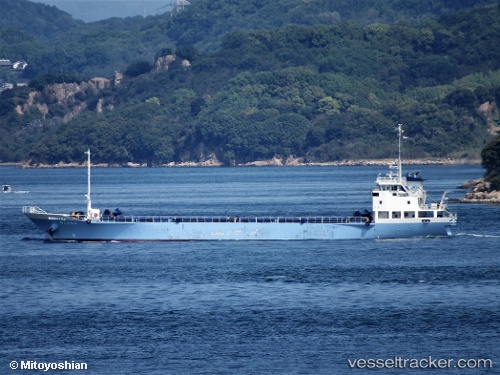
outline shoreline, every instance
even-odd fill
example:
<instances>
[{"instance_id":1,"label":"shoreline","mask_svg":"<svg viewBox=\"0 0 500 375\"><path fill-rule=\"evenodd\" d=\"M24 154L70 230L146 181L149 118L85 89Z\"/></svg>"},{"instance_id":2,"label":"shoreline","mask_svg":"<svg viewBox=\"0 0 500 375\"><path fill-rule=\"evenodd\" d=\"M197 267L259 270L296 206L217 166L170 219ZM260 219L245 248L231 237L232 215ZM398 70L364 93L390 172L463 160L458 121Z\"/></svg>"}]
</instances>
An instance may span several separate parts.
<instances>
[{"instance_id":1,"label":"shoreline","mask_svg":"<svg viewBox=\"0 0 500 375\"><path fill-rule=\"evenodd\" d=\"M266 167L270 166L283 167L317 166L324 167L351 166L387 166L395 164L395 159L368 159L348 160L325 162L304 162L299 158L289 158L285 160L278 158L268 159L233 165L226 165L216 160L212 159L201 162L193 162L189 161L183 162L172 162L165 164L152 166L151 168L169 168L188 167L192 168L201 167ZM481 164L481 160L471 159L437 158L425 158L421 159L409 159L404 161L402 165L453 165L476 164ZM0 166L11 166L24 169L81 168L88 166L86 162L80 163L66 163L60 162L56 164L32 164L28 162L20 162L18 163L9 162L5 163L0 163ZM128 162L123 164L107 163L100 163L92 164L92 168L149 168L146 164Z\"/></svg>"},{"instance_id":2,"label":"shoreline","mask_svg":"<svg viewBox=\"0 0 500 375\"><path fill-rule=\"evenodd\" d=\"M494 205L500 205L500 191L492 190L490 188L491 184L483 179L485 178L481 178L476 180L471 180L465 183L458 187L459 189L468 190L465 194L464 198L456 199L453 200L454 203L465 203L463 204L476 203Z\"/></svg>"},{"instance_id":3,"label":"shoreline","mask_svg":"<svg viewBox=\"0 0 500 375\"><path fill-rule=\"evenodd\" d=\"M284 161L278 157L273 159L257 161L229 166L223 164L213 159L202 162L183 162L177 163L173 162L166 164L150 167L153 168L168 168L229 167L235 168L242 167L296 167L307 166L331 167L354 166L387 166L394 165L396 161L393 159L369 159L349 160L326 162L302 162L300 158L289 158ZM465 197L461 198L450 199L451 202L464 204L473 203L477 203L495 205L500 205L500 192L494 191L489 191L489 183L486 183L482 177L481 179L469 181L456 188L470 191L464 193ZM480 160L472 159L436 158L426 158L424 159L409 159L402 164L408 166L431 165L452 165L481 164ZM10 166L23 169L45 169L86 168L88 163L64 163L60 162L56 164L38 164L34 165L26 162L14 163L10 162L8 163L0 163L0 166ZM128 162L124 164L116 164L100 163L92 164L92 168L150 168L145 164Z\"/></svg>"}]
</instances>

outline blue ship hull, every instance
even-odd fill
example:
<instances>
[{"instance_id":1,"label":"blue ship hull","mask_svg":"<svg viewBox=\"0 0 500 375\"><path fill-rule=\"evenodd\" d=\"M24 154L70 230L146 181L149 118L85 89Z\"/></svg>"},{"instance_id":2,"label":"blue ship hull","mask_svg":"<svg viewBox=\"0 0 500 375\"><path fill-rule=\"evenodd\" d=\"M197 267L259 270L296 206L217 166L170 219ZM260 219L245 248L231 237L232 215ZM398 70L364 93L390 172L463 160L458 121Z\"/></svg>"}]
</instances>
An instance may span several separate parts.
<instances>
[{"instance_id":1,"label":"blue ship hull","mask_svg":"<svg viewBox=\"0 0 500 375\"><path fill-rule=\"evenodd\" d=\"M368 222L366 218L355 217L345 218L219 218L134 217L104 218L92 221L67 215L32 212L26 210L25 214L42 230L47 233L46 237L51 240L100 241L158 241L219 240L326 240L394 238L439 236L451 235L450 226L455 223L445 222L380 223Z\"/></svg>"}]
</instances>

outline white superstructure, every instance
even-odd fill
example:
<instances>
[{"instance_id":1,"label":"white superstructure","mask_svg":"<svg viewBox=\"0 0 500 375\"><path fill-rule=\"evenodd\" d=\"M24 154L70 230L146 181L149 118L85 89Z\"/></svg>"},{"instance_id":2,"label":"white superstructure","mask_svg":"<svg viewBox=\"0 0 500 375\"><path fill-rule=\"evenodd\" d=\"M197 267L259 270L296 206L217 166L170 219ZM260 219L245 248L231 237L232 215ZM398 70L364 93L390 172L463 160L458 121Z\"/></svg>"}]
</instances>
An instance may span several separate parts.
<instances>
[{"instance_id":1,"label":"white superstructure","mask_svg":"<svg viewBox=\"0 0 500 375\"><path fill-rule=\"evenodd\" d=\"M372 209L375 223L405 223L420 222L424 223L435 222L445 222L456 221L456 215L449 212L446 203L446 193L445 191L439 203L435 203L427 204L427 194L423 187L423 179L416 173L408 174L404 177L402 173L401 152L402 129L400 123L398 126L399 137L398 152L399 150L397 165L390 167L390 172L385 176L378 176L375 182L377 187L372 190Z\"/></svg>"}]
</instances>

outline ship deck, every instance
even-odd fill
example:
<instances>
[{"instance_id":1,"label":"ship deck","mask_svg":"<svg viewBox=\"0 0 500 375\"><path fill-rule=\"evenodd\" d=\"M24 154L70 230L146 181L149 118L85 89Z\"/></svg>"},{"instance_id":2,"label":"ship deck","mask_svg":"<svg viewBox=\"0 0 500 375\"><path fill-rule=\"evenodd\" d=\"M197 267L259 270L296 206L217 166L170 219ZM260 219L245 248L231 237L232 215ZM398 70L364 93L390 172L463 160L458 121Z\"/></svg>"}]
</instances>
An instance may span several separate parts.
<instances>
[{"instance_id":1,"label":"ship deck","mask_svg":"<svg viewBox=\"0 0 500 375\"><path fill-rule=\"evenodd\" d=\"M109 216L102 216L99 221L106 222L155 222L160 223L164 222L185 223L271 223L298 223L303 224L307 223L312 224L343 224L354 223L363 224L369 221L366 217L272 217L249 217L227 216L222 217L216 216L214 217L192 216Z\"/></svg>"},{"instance_id":2,"label":"ship deck","mask_svg":"<svg viewBox=\"0 0 500 375\"><path fill-rule=\"evenodd\" d=\"M126 215L102 215L92 220L94 222L109 222L128 223L141 222L164 223L288 223L311 224L365 224L371 221L365 216L329 217L320 216L314 217L297 217L275 216L151 216L140 215L136 216ZM30 215L34 215L63 218L84 221L87 219L83 212L68 214L59 214L49 213L38 207L28 206L23 206L23 213Z\"/></svg>"}]
</instances>

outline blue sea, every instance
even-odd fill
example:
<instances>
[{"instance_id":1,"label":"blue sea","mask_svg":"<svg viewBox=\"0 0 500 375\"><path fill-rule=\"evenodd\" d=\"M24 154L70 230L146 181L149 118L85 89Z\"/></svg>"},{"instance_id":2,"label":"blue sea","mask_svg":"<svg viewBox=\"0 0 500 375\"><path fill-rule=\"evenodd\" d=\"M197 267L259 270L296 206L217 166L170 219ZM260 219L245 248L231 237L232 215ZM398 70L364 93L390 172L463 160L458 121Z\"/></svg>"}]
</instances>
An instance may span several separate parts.
<instances>
[{"instance_id":1,"label":"blue sea","mask_svg":"<svg viewBox=\"0 0 500 375\"><path fill-rule=\"evenodd\" d=\"M458 224L451 238L387 240L214 242L54 243L42 241L43 235L21 212L22 205L35 205L53 213L84 210L87 178L86 169L25 169L0 166L0 180L11 185L14 193L0 195L0 374L26 373L89 374L402 374L500 374L500 206L450 203L451 210L458 213ZM168 168L96 168L92 170L92 197L94 208L118 208L126 214L171 215L238 215L342 216L371 206L370 190L378 173L386 173L386 167L351 167ZM440 201L442 190L452 190L449 197L462 198L466 192L455 188L468 180L480 178L485 171L478 165L416 166L424 178L430 198ZM75 364L85 364L87 370L68 370ZM67 370L54 369L61 363Z\"/></svg>"}]
</instances>

